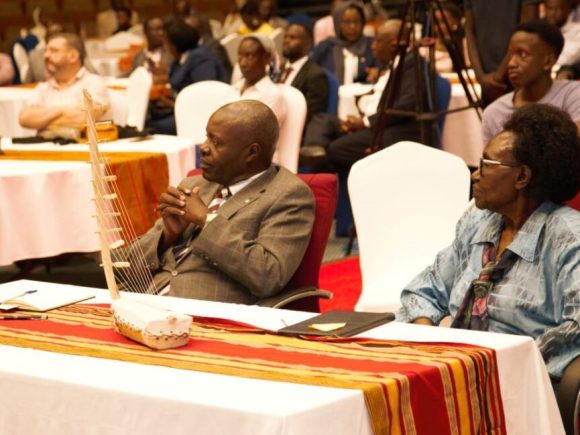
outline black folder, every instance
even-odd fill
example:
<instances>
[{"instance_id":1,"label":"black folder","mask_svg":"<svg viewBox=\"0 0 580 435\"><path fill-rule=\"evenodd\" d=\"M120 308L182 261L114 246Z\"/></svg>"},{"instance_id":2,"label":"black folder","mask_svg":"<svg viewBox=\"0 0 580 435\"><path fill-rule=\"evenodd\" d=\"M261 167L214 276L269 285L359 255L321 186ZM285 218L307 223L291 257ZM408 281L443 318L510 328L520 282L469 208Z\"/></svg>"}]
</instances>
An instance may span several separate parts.
<instances>
[{"instance_id":1,"label":"black folder","mask_svg":"<svg viewBox=\"0 0 580 435\"><path fill-rule=\"evenodd\" d=\"M335 310L327 312L301 322L279 329L278 333L282 335L291 335L293 336L300 335L349 337L378 326L392 321L395 317L394 313L387 312L383 313L377 313ZM329 331L321 331L312 327L312 325L319 324L333 324L336 323L346 323L343 327Z\"/></svg>"}]
</instances>

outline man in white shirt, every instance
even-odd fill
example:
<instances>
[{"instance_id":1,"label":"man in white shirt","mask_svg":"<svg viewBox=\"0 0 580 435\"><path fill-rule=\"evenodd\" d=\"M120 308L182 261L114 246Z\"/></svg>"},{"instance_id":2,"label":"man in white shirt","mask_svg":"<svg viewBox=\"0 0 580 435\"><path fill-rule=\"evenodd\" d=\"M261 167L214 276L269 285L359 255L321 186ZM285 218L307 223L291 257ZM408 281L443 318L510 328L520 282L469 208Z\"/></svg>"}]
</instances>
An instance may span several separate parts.
<instances>
[{"instance_id":1,"label":"man in white shirt","mask_svg":"<svg viewBox=\"0 0 580 435\"><path fill-rule=\"evenodd\" d=\"M78 36L70 33L62 33L53 36L48 42L45 54L46 69L51 78L41 83L35 88L33 96L20 112L19 121L22 126L26 128L36 129L40 132L54 126L63 125L79 124L85 121L85 115L82 109L82 90L86 88L94 100L97 119L110 119L109 108L109 99L105 85L101 77L87 72L83 65L84 49L82 42Z\"/></svg>"},{"instance_id":2,"label":"man in white shirt","mask_svg":"<svg viewBox=\"0 0 580 435\"><path fill-rule=\"evenodd\" d=\"M241 42L238 51L238 62L243 78L232 85L238 92L241 99L251 99L260 101L267 105L275 114L281 127L285 119L287 109L284 99L280 90L267 74L267 69L272 58L274 47L272 42L267 36L257 35L252 35L244 38Z\"/></svg>"}]
</instances>

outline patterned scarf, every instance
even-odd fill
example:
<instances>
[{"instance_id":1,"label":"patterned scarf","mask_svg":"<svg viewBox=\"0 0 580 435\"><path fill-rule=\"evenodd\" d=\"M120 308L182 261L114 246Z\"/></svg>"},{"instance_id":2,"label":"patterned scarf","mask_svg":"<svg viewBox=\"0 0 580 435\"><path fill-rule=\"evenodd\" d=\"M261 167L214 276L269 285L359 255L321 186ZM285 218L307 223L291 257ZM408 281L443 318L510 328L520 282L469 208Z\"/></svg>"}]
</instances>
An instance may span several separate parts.
<instances>
[{"instance_id":1,"label":"patterned scarf","mask_svg":"<svg viewBox=\"0 0 580 435\"><path fill-rule=\"evenodd\" d=\"M488 309L487 311L488 298L496 281L501 280L504 275L512 266L517 258L516 254L506 249L500 257L499 261L494 261L496 250L495 246L491 243L487 243L484 248L482 258L483 267L478 278L473 281L468 289L451 325L452 328L479 330L485 331L488 330Z\"/></svg>"}]
</instances>

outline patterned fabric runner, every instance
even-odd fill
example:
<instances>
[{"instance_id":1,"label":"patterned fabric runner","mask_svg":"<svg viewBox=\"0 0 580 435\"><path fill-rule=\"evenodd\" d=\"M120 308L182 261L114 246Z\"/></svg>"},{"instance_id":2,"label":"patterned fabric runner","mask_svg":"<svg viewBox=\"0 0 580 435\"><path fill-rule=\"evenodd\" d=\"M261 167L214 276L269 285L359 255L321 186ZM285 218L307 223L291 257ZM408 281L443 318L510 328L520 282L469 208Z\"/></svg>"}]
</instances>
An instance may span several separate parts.
<instances>
[{"instance_id":1,"label":"patterned fabric runner","mask_svg":"<svg viewBox=\"0 0 580 435\"><path fill-rule=\"evenodd\" d=\"M112 173L117 176L117 185L136 235L141 235L151 228L157 218L154 208L161 193L165 191L169 183L168 164L166 155L161 153L125 152L102 153L102 156L108 158ZM89 161L89 152L61 151L19 151L9 150L0 155L0 160L29 160L52 161ZM131 234L126 230L124 234Z\"/></svg>"},{"instance_id":2,"label":"patterned fabric runner","mask_svg":"<svg viewBox=\"0 0 580 435\"><path fill-rule=\"evenodd\" d=\"M248 326L218 319L195 318L189 344L179 349L164 351L153 351L116 333L111 324L110 309L101 306L71 305L48 313L50 319L37 321L0 321L0 344L32 348L62 353L97 357L259 379L363 390L374 434L506 434L495 354L494 350L469 345L403 342L399 341L343 338L307 339L280 336Z\"/></svg>"}]
</instances>

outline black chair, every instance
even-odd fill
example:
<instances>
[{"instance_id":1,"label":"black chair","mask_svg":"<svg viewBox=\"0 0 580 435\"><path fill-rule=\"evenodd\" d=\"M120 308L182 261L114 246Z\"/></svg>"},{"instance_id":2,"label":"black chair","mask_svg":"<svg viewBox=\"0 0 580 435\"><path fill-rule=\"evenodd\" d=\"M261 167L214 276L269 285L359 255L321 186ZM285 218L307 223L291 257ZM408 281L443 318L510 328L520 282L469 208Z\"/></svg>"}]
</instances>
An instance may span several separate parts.
<instances>
[{"instance_id":1,"label":"black chair","mask_svg":"<svg viewBox=\"0 0 580 435\"><path fill-rule=\"evenodd\" d=\"M578 356L568 365L563 374L556 397L561 416L563 421L565 430L567 435L580 435L580 356Z\"/></svg>"}]
</instances>

